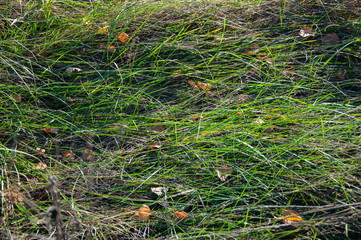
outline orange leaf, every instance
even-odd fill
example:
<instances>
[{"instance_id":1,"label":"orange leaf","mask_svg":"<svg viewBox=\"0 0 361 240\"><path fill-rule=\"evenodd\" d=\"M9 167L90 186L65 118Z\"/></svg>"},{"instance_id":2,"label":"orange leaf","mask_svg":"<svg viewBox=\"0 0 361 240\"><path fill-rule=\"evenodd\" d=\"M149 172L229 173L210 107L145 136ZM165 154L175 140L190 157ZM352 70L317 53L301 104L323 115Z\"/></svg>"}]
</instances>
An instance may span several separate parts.
<instances>
[{"instance_id":1,"label":"orange leaf","mask_svg":"<svg viewBox=\"0 0 361 240\"><path fill-rule=\"evenodd\" d=\"M195 82L189 81L188 82L192 87L192 88L196 89L197 88L195 84L193 83Z\"/></svg>"},{"instance_id":2,"label":"orange leaf","mask_svg":"<svg viewBox=\"0 0 361 240\"><path fill-rule=\"evenodd\" d=\"M302 221L303 221L302 217L300 217L298 213L296 211L292 210L287 210L282 213L282 216L284 217L277 219L280 221L287 224L291 224L295 222Z\"/></svg>"},{"instance_id":3,"label":"orange leaf","mask_svg":"<svg viewBox=\"0 0 361 240\"><path fill-rule=\"evenodd\" d=\"M205 83L199 82L197 82L197 85L203 90L205 90L211 87L211 85Z\"/></svg>"},{"instance_id":4,"label":"orange leaf","mask_svg":"<svg viewBox=\"0 0 361 240\"><path fill-rule=\"evenodd\" d=\"M259 60L263 60L269 58L269 56L258 56L257 59Z\"/></svg>"},{"instance_id":5,"label":"orange leaf","mask_svg":"<svg viewBox=\"0 0 361 240\"><path fill-rule=\"evenodd\" d=\"M123 32L118 36L118 40L124 43L128 41L129 37L129 35L124 32Z\"/></svg>"},{"instance_id":6,"label":"orange leaf","mask_svg":"<svg viewBox=\"0 0 361 240\"><path fill-rule=\"evenodd\" d=\"M48 133L58 134L56 133L58 133L58 129L54 128L46 127L42 130Z\"/></svg>"},{"instance_id":7,"label":"orange leaf","mask_svg":"<svg viewBox=\"0 0 361 240\"><path fill-rule=\"evenodd\" d=\"M65 158L68 158L74 160L75 158L75 157L74 153L67 151L66 150L63 154L64 159Z\"/></svg>"},{"instance_id":8,"label":"orange leaf","mask_svg":"<svg viewBox=\"0 0 361 240\"><path fill-rule=\"evenodd\" d=\"M194 120L199 120L201 117L201 119L204 117L197 115L193 115L192 118Z\"/></svg>"},{"instance_id":9,"label":"orange leaf","mask_svg":"<svg viewBox=\"0 0 361 240\"><path fill-rule=\"evenodd\" d=\"M152 213L151 209L146 205L144 205L138 210L139 211L135 213L135 217L136 216L143 220L143 221L147 221Z\"/></svg>"},{"instance_id":10,"label":"orange leaf","mask_svg":"<svg viewBox=\"0 0 361 240\"><path fill-rule=\"evenodd\" d=\"M252 51L247 51L249 52L244 53L248 55L254 54Z\"/></svg>"},{"instance_id":11,"label":"orange leaf","mask_svg":"<svg viewBox=\"0 0 361 240\"><path fill-rule=\"evenodd\" d=\"M149 145L149 147L153 149L157 149L161 148L161 145Z\"/></svg>"},{"instance_id":12,"label":"orange leaf","mask_svg":"<svg viewBox=\"0 0 361 240\"><path fill-rule=\"evenodd\" d=\"M259 45L257 44L256 44L252 46L251 45L250 50L255 50L259 49Z\"/></svg>"},{"instance_id":13,"label":"orange leaf","mask_svg":"<svg viewBox=\"0 0 361 240\"><path fill-rule=\"evenodd\" d=\"M110 45L112 46L110 46L107 48L107 52L114 52L116 50L114 46Z\"/></svg>"},{"instance_id":14,"label":"orange leaf","mask_svg":"<svg viewBox=\"0 0 361 240\"><path fill-rule=\"evenodd\" d=\"M181 211L177 211L173 213L173 217L174 216L178 219L180 220L186 218L188 215L185 213Z\"/></svg>"},{"instance_id":15,"label":"orange leaf","mask_svg":"<svg viewBox=\"0 0 361 240\"><path fill-rule=\"evenodd\" d=\"M191 137L186 137L182 139L181 142L183 142L189 139Z\"/></svg>"}]
</instances>

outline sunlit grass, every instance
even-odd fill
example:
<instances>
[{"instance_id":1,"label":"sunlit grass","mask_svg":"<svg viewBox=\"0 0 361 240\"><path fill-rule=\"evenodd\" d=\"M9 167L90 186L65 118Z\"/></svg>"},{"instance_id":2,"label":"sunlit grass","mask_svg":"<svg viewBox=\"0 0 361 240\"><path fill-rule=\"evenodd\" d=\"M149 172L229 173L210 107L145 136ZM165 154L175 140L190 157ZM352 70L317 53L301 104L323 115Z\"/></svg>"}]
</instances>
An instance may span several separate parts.
<instances>
[{"instance_id":1,"label":"sunlit grass","mask_svg":"<svg viewBox=\"0 0 361 240\"><path fill-rule=\"evenodd\" d=\"M2 204L1 237L6 238L50 237L57 234L54 221L50 221L49 208L57 203L49 183L49 177L57 176L62 227L65 238L130 239L153 238L252 238L273 239L283 236L317 238L344 234L346 223L349 236L358 233L360 187L359 174L360 114L358 93L359 89L360 49L357 24L344 21L340 14L344 6L323 6L310 17L311 3L260 1L233 3L219 1L191 3L181 1L135 2L112 1L84 2L72 1L64 2L48 1L44 4L35 1L10 4L3 9L1 53L0 134ZM286 209L296 210L305 222L288 224L277 220ZM147 222L133 215L143 205L148 205L154 212ZM324 45L320 39L328 32L336 32L341 40L333 45ZM303 38L297 34L302 26L311 26L318 32L315 38ZM223 182L216 173L219 168L231 168L229 176ZM183 211L189 216L180 221L172 215L176 211ZM123 31L129 35L129 42L121 42L117 38ZM151 190L155 187L164 187L167 191L159 196ZM338 24L330 28L330 18ZM69 67L81 69L72 72ZM105 27L107 32L98 31Z\"/></svg>"}]
</instances>

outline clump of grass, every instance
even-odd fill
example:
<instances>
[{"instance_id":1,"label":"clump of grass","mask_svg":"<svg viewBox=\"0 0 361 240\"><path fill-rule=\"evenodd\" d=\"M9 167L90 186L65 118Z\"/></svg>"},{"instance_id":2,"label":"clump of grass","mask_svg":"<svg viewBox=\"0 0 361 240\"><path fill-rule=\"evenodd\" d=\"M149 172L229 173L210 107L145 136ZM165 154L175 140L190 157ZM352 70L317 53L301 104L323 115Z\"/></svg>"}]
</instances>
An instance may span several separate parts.
<instances>
[{"instance_id":1,"label":"clump of grass","mask_svg":"<svg viewBox=\"0 0 361 240\"><path fill-rule=\"evenodd\" d=\"M359 231L359 157L359 83L360 55L358 10L347 10L348 2L341 4L321 4L315 1L258 1L235 3L224 1L202 2L168 1L149 2L113 1L83 2L28 1L12 3L3 7L1 26L1 88L0 93L1 113L0 138L2 203L1 238L53 237L71 239L95 238L99 239L246 238L308 238L355 237ZM283 211L295 209L304 221L280 222ZM148 205L153 212L149 220L139 219L135 214L142 205ZM340 40L329 46L322 42L322 36L335 32ZM317 33L314 37L302 38L298 33L303 26L311 27ZM217 169L230 169L226 179L217 177ZM185 212L187 217L179 220L172 214L177 211ZM126 42L117 40L122 31L130 36ZM49 181L55 177L57 185L50 188ZM163 192L155 194L154 187L162 187Z\"/></svg>"}]
</instances>

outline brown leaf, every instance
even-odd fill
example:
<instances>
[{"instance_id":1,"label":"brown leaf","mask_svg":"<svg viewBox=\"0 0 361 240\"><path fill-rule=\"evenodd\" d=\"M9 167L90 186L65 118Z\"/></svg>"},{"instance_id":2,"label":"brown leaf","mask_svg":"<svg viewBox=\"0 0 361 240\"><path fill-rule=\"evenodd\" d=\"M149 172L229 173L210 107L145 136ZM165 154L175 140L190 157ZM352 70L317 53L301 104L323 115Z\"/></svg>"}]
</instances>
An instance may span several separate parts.
<instances>
[{"instance_id":1,"label":"brown leaf","mask_svg":"<svg viewBox=\"0 0 361 240\"><path fill-rule=\"evenodd\" d=\"M54 128L46 127L42 130L48 133L55 134L59 133L58 132L58 129Z\"/></svg>"},{"instance_id":2,"label":"brown leaf","mask_svg":"<svg viewBox=\"0 0 361 240\"><path fill-rule=\"evenodd\" d=\"M93 160L95 157L95 155L94 155L92 150L88 149L84 149L83 155L83 159L84 161L89 160Z\"/></svg>"},{"instance_id":3,"label":"brown leaf","mask_svg":"<svg viewBox=\"0 0 361 240\"><path fill-rule=\"evenodd\" d=\"M147 221L152 213L151 209L146 205L144 205L138 210L139 211L135 213L135 217L136 216L143 220L143 221Z\"/></svg>"},{"instance_id":4,"label":"brown leaf","mask_svg":"<svg viewBox=\"0 0 361 240\"><path fill-rule=\"evenodd\" d=\"M75 158L75 157L74 153L67 151L66 150L63 154L63 157L69 159L74 160Z\"/></svg>"},{"instance_id":5,"label":"brown leaf","mask_svg":"<svg viewBox=\"0 0 361 240\"><path fill-rule=\"evenodd\" d=\"M163 132L165 128L165 125L155 125L151 127L150 130L156 131L159 132Z\"/></svg>"},{"instance_id":6,"label":"brown leaf","mask_svg":"<svg viewBox=\"0 0 361 240\"><path fill-rule=\"evenodd\" d=\"M321 40L323 44L327 45L331 45L336 43L340 41L340 40L336 33L330 33L328 34L323 37L322 38Z\"/></svg>"},{"instance_id":7,"label":"brown leaf","mask_svg":"<svg viewBox=\"0 0 361 240\"><path fill-rule=\"evenodd\" d=\"M226 166L216 169L217 174L219 178L221 181L225 181L226 179L233 171L230 167Z\"/></svg>"},{"instance_id":8,"label":"brown leaf","mask_svg":"<svg viewBox=\"0 0 361 240\"><path fill-rule=\"evenodd\" d=\"M346 78L346 71L347 73L346 69L343 73L339 73L337 76L340 80L345 80Z\"/></svg>"}]
</instances>

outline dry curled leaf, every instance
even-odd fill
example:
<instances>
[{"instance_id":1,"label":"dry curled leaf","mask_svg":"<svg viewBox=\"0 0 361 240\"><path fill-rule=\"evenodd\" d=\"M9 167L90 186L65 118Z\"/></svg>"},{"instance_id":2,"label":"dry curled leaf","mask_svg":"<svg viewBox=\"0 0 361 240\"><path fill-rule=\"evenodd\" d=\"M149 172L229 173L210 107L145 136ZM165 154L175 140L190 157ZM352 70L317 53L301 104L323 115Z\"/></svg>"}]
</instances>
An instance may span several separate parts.
<instances>
[{"instance_id":1,"label":"dry curled leaf","mask_svg":"<svg viewBox=\"0 0 361 240\"><path fill-rule=\"evenodd\" d=\"M37 146L36 151L43 155L44 153L45 155L45 149L42 149L38 147Z\"/></svg>"},{"instance_id":2,"label":"dry curled leaf","mask_svg":"<svg viewBox=\"0 0 361 240\"><path fill-rule=\"evenodd\" d=\"M138 210L139 211L135 213L135 217L136 216L143 220L143 221L147 221L152 213L151 209L146 205L144 205Z\"/></svg>"},{"instance_id":3,"label":"dry curled leaf","mask_svg":"<svg viewBox=\"0 0 361 240\"><path fill-rule=\"evenodd\" d=\"M206 90L212 86L209 84L204 83L200 82L197 82L197 84L202 90Z\"/></svg>"},{"instance_id":4,"label":"dry curled leaf","mask_svg":"<svg viewBox=\"0 0 361 240\"><path fill-rule=\"evenodd\" d=\"M104 35L108 33L109 27L102 27L104 28L100 28L97 32L99 34Z\"/></svg>"},{"instance_id":5,"label":"dry curled leaf","mask_svg":"<svg viewBox=\"0 0 361 240\"><path fill-rule=\"evenodd\" d=\"M330 33L328 34L323 37L322 38L321 40L323 44L327 45L331 45L336 43L340 41L340 40L336 33Z\"/></svg>"},{"instance_id":6,"label":"dry curled leaf","mask_svg":"<svg viewBox=\"0 0 361 240\"><path fill-rule=\"evenodd\" d=\"M67 151L66 150L63 154L63 156L64 158L74 160L75 158L75 157L74 153Z\"/></svg>"},{"instance_id":7,"label":"dry curled leaf","mask_svg":"<svg viewBox=\"0 0 361 240\"><path fill-rule=\"evenodd\" d=\"M345 80L346 79L346 75L347 71L345 69L343 73L340 73L336 76L341 80Z\"/></svg>"},{"instance_id":8,"label":"dry curled leaf","mask_svg":"<svg viewBox=\"0 0 361 240\"><path fill-rule=\"evenodd\" d=\"M111 53L115 51L117 49L112 45L106 48L107 52Z\"/></svg>"},{"instance_id":9,"label":"dry curled leaf","mask_svg":"<svg viewBox=\"0 0 361 240\"><path fill-rule=\"evenodd\" d=\"M197 88L194 82L190 81L188 81L188 82L194 90L195 89Z\"/></svg>"},{"instance_id":10,"label":"dry curled leaf","mask_svg":"<svg viewBox=\"0 0 361 240\"><path fill-rule=\"evenodd\" d=\"M149 145L149 147L153 149L157 149L161 148L161 145Z\"/></svg>"},{"instance_id":11,"label":"dry curled leaf","mask_svg":"<svg viewBox=\"0 0 361 240\"><path fill-rule=\"evenodd\" d=\"M45 163L42 162L38 163L35 167L35 169L44 170L48 169L47 168L47 165Z\"/></svg>"},{"instance_id":12,"label":"dry curled leaf","mask_svg":"<svg viewBox=\"0 0 361 240\"><path fill-rule=\"evenodd\" d=\"M312 29L309 27L306 26L304 27L300 30L299 35L303 37L304 38L311 36L314 37L316 34L316 32Z\"/></svg>"},{"instance_id":13,"label":"dry curled leaf","mask_svg":"<svg viewBox=\"0 0 361 240\"><path fill-rule=\"evenodd\" d=\"M129 35L124 32L123 32L118 36L118 40L124 43L126 43L129 39Z\"/></svg>"},{"instance_id":14,"label":"dry curled leaf","mask_svg":"<svg viewBox=\"0 0 361 240\"><path fill-rule=\"evenodd\" d=\"M163 195L164 192L165 194L168 190L168 188L164 187L151 187L151 192L152 192L159 196L159 197Z\"/></svg>"},{"instance_id":15,"label":"dry curled leaf","mask_svg":"<svg viewBox=\"0 0 361 240\"><path fill-rule=\"evenodd\" d=\"M46 127L42 130L48 133L55 134L59 133L58 132L58 129L54 128Z\"/></svg>"},{"instance_id":16,"label":"dry curled leaf","mask_svg":"<svg viewBox=\"0 0 361 240\"><path fill-rule=\"evenodd\" d=\"M151 127L150 130L158 132L163 132L165 128L165 126L163 125L155 125Z\"/></svg>"},{"instance_id":17,"label":"dry curled leaf","mask_svg":"<svg viewBox=\"0 0 361 240\"><path fill-rule=\"evenodd\" d=\"M95 155L94 155L92 150L88 149L84 149L83 155L83 159L84 161L89 160L93 160L95 157Z\"/></svg>"},{"instance_id":18,"label":"dry curled leaf","mask_svg":"<svg viewBox=\"0 0 361 240\"><path fill-rule=\"evenodd\" d=\"M174 216L179 220L181 220L187 217L188 215L185 213L181 211L177 211L173 213L173 217Z\"/></svg>"},{"instance_id":19,"label":"dry curled leaf","mask_svg":"<svg viewBox=\"0 0 361 240\"><path fill-rule=\"evenodd\" d=\"M282 213L282 217L277 219L277 220L282 222L283 223L288 224L292 224L296 222L303 221L302 217L300 217L298 213L296 211L292 210L287 210Z\"/></svg>"},{"instance_id":20,"label":"dry curled leaf","mask_svg":"<svg viewBox=\"0 0 361 240\"><path fill-rule=\"evenodd\" d=\"M216 169L217 174L219 178L221 181L225 181L228 176L233 172L231 168L227 166L226 166Z\"/></svg>"},{"instance_id":21,"label":"dry curled leaf","mask_svg":"<svg viewBox=\"0 0 361 240\"><path fill-rule=\"evenodd\" d=\"M65 71L66 73L81 72L82 72L82 69L73 67L68 67Z\"/></svg>"}]
</instances>

